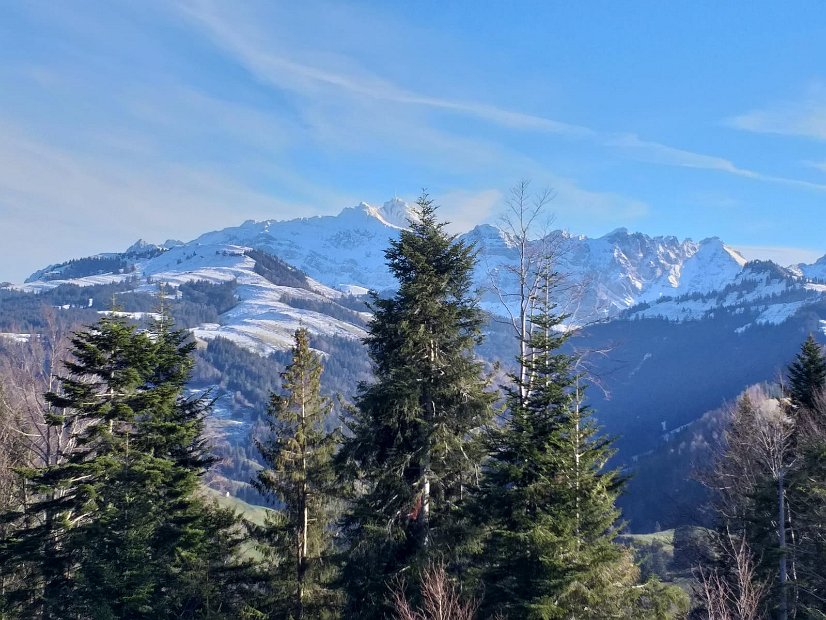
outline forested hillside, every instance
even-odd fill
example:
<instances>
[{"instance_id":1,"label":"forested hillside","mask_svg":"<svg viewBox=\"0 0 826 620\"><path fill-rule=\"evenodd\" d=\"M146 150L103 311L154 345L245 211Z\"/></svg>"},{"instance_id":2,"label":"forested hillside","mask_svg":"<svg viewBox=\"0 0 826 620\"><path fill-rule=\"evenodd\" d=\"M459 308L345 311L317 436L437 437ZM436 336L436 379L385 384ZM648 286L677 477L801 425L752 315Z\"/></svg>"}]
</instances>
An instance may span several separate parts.
<instances>
[{"instance_id":1,"label":"forested hillside","mask_svg":"<svg viewBox=\"0 0 826 620\"><path fill-rule=\"evenodd\" d=\"M11 362L4 373L3 429L30 429L29 438L3 433L10 462L3 477L2 608L9 617L82 617L236 617L258 613L273 617L402 617L439 599L467 612L508 617L565 616L590 607L599 616L678 617L689 605L684 591L652 580L641 582L630 551L616 540L620 478L604 461L611 444L601 437L583 400L583 384L574 358L560 349L568 336L552 330L562 319L551 303L525 307L536 333L514 333L520 355L506 391L501 393L475 352L485 320L473 298L469 280L474 264L473 249L445 233L431 202L422 197L418 221L387 252L388 263L400 285L393 297L375 298L366 343L372 375L349 363L350 379L358 381L351 402L331 424L334 402L323 391L341 389L340 377L322 389L323 348L344 358L359 351L333 339L312 344L307 330L298 328L289 358L252 361L249 352L217 337L209 342L194 365L195 342L171 328L173 301L164 301L140 328L126 309L105 313L97 322L75 332L64 352L43 336L28 344L33 364L53 364L57 374L44 369L29 386L47 388L42 398L12 379L18 367ZM249 419L258 464L247 481L273 509L263 523L242 526L231 513L206 503L196 484L216 462L205 436L207 420L220 401L190 391L198 383L214 385L250 409L260 409L264 424ZM193 285L175 296L227 304L225 288ZM556 278L543 262L530 276L550 294ZM25 347L9 343L5 360L23 360ZM44 318L56 334L64 327L49 313ZM517 579L518 590L504 585L502 573ZM496 403L505 400L508 410L497 420ZM547 556L540 571L534 557Z\"/></svg>"},{"instance_id":2,"label":"forested hillside","mask_svg":"<svg viewBox=\"0 0 826 620\"><path fill-rule=\"evenodd\" d=\"M449 617L567 617L588 608L594 617L683 618L690 608L715 620L736 608L752 614L814 612L820 591L820 455L826 440L820 421L826 364L819 343L826 309L815 284L765 263L748 264L725 288L634 305L615 319L577 327L569 318L571 279L559 270L558 246L523 245L525 256L507 276L522 284L507 303L507 318L482 312L474 280L479 261L472 245L446 234L428 198L385 255L397 287L373 296L336 293L265 251L176 248L178 256L159 250L149 259L194 270L157 279L134 275L87 286L59 282L30 291L0 289L2 496L3 613L10 617L67 617L136 617L145 613L173 617L430 617L432 605L453 604ZM250 522L210 503L202 487L270 509ZM745 487L733 494L726 477L743 476ZM669 531L650 540L627 532ZM279 345L289 327L291 347Z\"/></svg>"}]
</instances>

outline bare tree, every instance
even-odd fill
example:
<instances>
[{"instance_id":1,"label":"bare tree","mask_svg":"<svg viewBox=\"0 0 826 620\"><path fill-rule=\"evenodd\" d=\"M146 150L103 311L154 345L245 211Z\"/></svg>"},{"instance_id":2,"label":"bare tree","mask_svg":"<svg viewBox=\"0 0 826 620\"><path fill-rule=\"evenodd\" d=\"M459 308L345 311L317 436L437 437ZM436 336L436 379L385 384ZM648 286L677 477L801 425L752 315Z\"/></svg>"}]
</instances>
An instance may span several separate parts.
<instances>
[{"instance_id":1,"label":"bare tree","mask_svg":"<svg viewBox=\"0 0 826 620\"><path fill-rule=\"evenodd\" d=\"M26 465L38 466L58 464L71 449L72 435L71 429L50 423L51 415L55 413L45 400L44 395L55 387L55 379L61 364L68 357L68 326L63 323L51 308L44 308L43 313L45 328L41 333L31 335L28 341L7 347L0 357L0 376L5 387L2 397L6 407L17 412L17 426L15 432L25 440L28 454Z\"/></svg>"},{"instance_id":2,"label":"bare tree","mask_svg":"<svg viewBox=\"0 0 826 620\"><path fill-rule=\"evenodd\" d=\"M758 620L763 616L762 607L769 588L769 582L759 578L755 558L744 536L735 536L727 532L720 545L727 557L727 563L731 568L731 574L729 579L722 576L718 570L701 567L695 571L699 584L699 594L705 605L710 620Z\"/></svg>"},{"instance_id":3,"label":"bare tree","mask_svg":"<svg viewBox=\"0 0 826 620\"><path fill-rule=\"evenodd\" d=\"M516 249L517 259L514 264L503 263L496 269L488 267L490 285L507 317L506 322L511 325L519 346L519 360L528 360L530 355L530 342L533 327L531 321L538 300L542 293L543 282L556 263L561 250L561 238L548 230L550 219L546 210L554 195L551 190L545 189L535 194L531 192L529 180L522 180L510 190L504 214L500 217L500 229L505 233L508 243ZM519 370L519 383L520 397L523 401L527 398L528 375L527 365L521 362Z\"/></svg>"},{"instance_id":4,"label":"bare tree","mask_svg":"<svg viewBox=\"0 0 826 620\"><path fill-rule=\"evenodd\" d=\"M41 522L50 532L56 516L52 514L34 513L30 510L32 489L18 473L19 468L50 466L61 463L73 451L75 440L73 430L68 424L54 424L55 420L61 420L60 412L52 410L43 395L53 389L58 367L67 356L68 328L56 315L52 309L46 308L44 312L45 329L40 334L32 334L27 341L15 343L5 342L0 347L0 512L9 518L4 519L6 531L14 528L23 519ZM11 572L3 571L0 587L4 591L16 581L30 579L26 567L15 567ZM0 538L7 533L0 530Z\"/></svg>"},{"instance_id":5,"label":"bare tree","mask_svg":"<svg viewBox=\"0 0 826 620\"><path fill-rule=\"evenodd\" d=\"M464 600L460 591L448 576L444 564L436 562L429 565L421 574L421 606L417 608L412 605L405 595L405 583L398 582L392 593L394 611L394 619L399 620L472 620L475 616L479 603L474 599Z\"/></svg>"},{"instance_id":6,"label":"bare tree","mask_svg":"<svg viewBox=\"0 0 826 620\"><path fill-rule=\"evenodd\" d=\"M775 487L776 514L774 519L779 553L777 576L779 592L778 618L785 620L789 613L788 596L790 540L789 517L787 507L787 480L797 461L795 447L795 419L788 414L788 404L783 399L770 396L765 389L754 388L739 398L736 406L731 413L731 423L724 437L725 449L712 477L717 493L717 509L724 522L744 532L746 523L754 510L753 493L765 479L771 479Z\"/></svg>"}]
</instances>

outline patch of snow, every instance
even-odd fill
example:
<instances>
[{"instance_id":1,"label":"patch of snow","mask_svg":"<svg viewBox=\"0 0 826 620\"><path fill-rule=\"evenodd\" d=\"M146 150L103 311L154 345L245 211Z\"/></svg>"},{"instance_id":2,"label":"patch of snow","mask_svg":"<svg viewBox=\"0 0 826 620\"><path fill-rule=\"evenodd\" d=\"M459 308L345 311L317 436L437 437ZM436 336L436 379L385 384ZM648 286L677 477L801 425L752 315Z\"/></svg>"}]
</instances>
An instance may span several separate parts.
<instances>
[{"instance_id":1,"label":"patch of snow","mask_svg":"<svg viewBox=\"0 0 826 620\"><path fill-rule=\"evenodd\" d=\"M18 343L23 344L27 343L31 341L33 335L28 333L0 332L0 339L9 340Z\"/></svg>"},{"instance_id":2,"label":"patch of snow","mask_svg":"<svg viewBox=\"0 0 826 620\"><path fill-rule=\"evenodd\" d=\"M119 317L139 321L146 319L159 320L161 319L161 314L152 312L135 312L113 311L97 311L98 315Z\"/></svg>"},{"instance_id":3,"label":"patch of snow","mask_svg":"<svg viewBox=\"0 0 826 620\"><path fill-rule=\"evenodd\" d=\"M344 294L356 296L360 296L368 294L370 292L367 288L355 285L342 285L340 289Z\"/></svg>"},{"instance_id":4,"label":"patch of snow","mask_svg":"<svg viewBox=\"0 0 826 620\"><path fill-rule=\"evenodd\" d=\"M135 277L136 273L128 274L102 274L74 279L62 280L36 281L12 286L11 288L24 292L28 292L37 293L53 289L63 284L71 284L83 287L105 284L109 284L126 282Z\"/></svg>"},{"instance_id":5,"label":"patch of snow","mask_svg":"<svg viewBox=\"0 0 826 620\"><path fill-rule=\"evenodd\" d=\"M803 300L797 302L776 304L766 307L760 314L756 320L757 324L766 324L777 325L781 324L790 318L799 311L806 304Z\"/></svg>"}]
</instances>

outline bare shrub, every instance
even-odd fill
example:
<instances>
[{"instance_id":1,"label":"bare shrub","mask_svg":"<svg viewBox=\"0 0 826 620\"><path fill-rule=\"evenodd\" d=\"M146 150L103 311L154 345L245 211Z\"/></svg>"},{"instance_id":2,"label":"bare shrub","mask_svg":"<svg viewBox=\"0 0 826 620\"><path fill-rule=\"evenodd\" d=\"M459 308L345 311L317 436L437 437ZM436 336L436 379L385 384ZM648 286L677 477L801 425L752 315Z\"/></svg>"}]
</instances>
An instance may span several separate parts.
<instances>
[{"instance_id":1,"label":"bare shrub","mask_svg":"<svg viewBox=\"0 0 826 620\"><path fill-rule=\"evenodd\" d=\"M433 562L422 572L420 585L421 593L421 606L417 608L410 603L405 593L405 585L403 581L398 582L392 593L392 599L394 611L393 617L397 620L473 620L478 608L478 601L472 598L466 600L447 574L443 562Z\"/></svg>"}]
</instances>

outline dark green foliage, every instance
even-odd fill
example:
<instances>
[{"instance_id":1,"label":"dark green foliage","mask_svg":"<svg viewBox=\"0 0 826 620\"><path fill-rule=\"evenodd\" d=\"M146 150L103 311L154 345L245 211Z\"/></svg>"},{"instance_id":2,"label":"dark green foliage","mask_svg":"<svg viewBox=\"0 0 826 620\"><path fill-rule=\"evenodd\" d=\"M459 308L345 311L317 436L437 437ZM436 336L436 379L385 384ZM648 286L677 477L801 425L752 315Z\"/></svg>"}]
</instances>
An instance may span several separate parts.
<instances>
[{"instance_id":1,"label":"dark green foliage","mask_svg":"<svg viewBox=\"0 0 826 620\"><path fill-rule=\"evenodd\" d=\"M809 411L814 411L817 405L817 400L826 386L826 358L821 347L810 334L801 347L800 351L788 369L788 391L793 404Z\"/></svg>"},{"instance_id":2,"label":"dark green foliage","mask_svg":"<svg viewBox=\"0 0 826 620\"><path fill-rule=\"evenodd\" d=\"M217 338L210 341L207 347L197 351L192 386L202 388L215 387L221 407L228 408L233 419L246 422L254 427L267 409L270 393L281 390L280 374L291 361L291 352L276 352L266 358L242 348L227 339ZM312 348L325 353L325 370L321 379L321 392L327 396L340 395L346 399L351 398L358 383L370 377L369 364L363 344L357 340L333 336L310 336L310 344ZM249 433L246 431L228 436L227 442L215 444L214 449L220 461L211 472L211 476L224 477L218 484L221 488L231 489L233 495L255 504L261 504L265 501L248 483L262 463L258 452L248 439ZM330 430L337 427L342 402L333 398L334 412L327 418L325 429Z\"/></svg>"},{"instance_id":3,"label":"dark green foliage","mask_svg":"<svg viewBox=\"0 0 826 620\"><path fill-rule=\"evenodd\" d=\"M645 581L652 578L662 580L669 578L671 555L667 553L664 543L658 540L654 540L649 543L638 545L633 548L635 563L640 567L640 578Z\"/></svg>"},{"instance_id":4,"label":"dark green foliage","mask_svg":"<svg viewBox=\"0 0 826 620\"><path fill-rule=\"evenodd\" d=\"M370 312L369 301L369 295L358 295L348 294L336 299L336 303L355 312Z\"/></svg>"},{"instance_id":5,"label":"dark green foliage","mask_svg":"<svg viewBox=\"0 0 826 620\"><path fill-rule=\"evenodd\" d=\"M279 374L284 365L278 360L265 358L240 347L227 339L218 337L209 341L206 348L198 352L198 361L193 378L198 385L214 385L230 393L239 392L251 406L261 411L266 409L270 393L280 388Z\"/></svg>"},{"instance_id":6,"label":"dark green foliage","mask_svg":"<svg viewBox=\"0 0 826 620\"><path fill-rule=\"evenodd\" d=\"M286 263L279 258L265 252L258 250L249 250L244 253L255 261L254 271L275 285L311 290L306 275L298 269Z\"/></svg>"},{"instance_id":7,"label":"dark green foliage","mask_svg":"<svg viewBox=\"0 0 826 620\"><path fill-rule=\"evenodd\" d=\"M483 614L517 618L566 618L584 609L599 610L608 618L612 610L620 609L630 583L622 573L632 567L625 550L614 542L618 513L614 503L621 487L617 472L603 469L610 454L610 441L599 437L589 410L583 403L583 381L574 368L574 358L560 351L568 333L557 329L566 317L553 314L553 306L545 306L531 318L533 329L527 356L519 361L527 371L524 385L519 375L512 375L513 386L507 389L508 418L503 427L492 430L489 439L490 458L474 505L476 516L484 530L478 562L484 587Z\"/></svg>"},{"instance_id":8,"label":"dark green foliage","mask_svg":"<svg viewBox=\"0 0 826 620\"><path fill-rule=\"evenodd\" d=\"M148 293L132 292L137 282L131 278L127 282L83 287L72 284L62 284L55 288L38 293L27 293L9 289L0 289L0 331L19 331L35 332L44 328L41 310L43 306L57 306L68 322L89 324L98 318L96 311L109 311L115 306L120 310L128 312L154 312L157 308L157 297ZM236 285L234 281L214 285L203 281L181 284L182 299L167 299L169 312L179 326L189 328L205 323L218 322L220 313L225 312L237 303L234 296Z\"/></svg>"},{"instance_id":9,"label":"dark green foliage","mask_svg":"<svg viewBox=\"0 0 826 620\"><path fill-rule=\"evenodd\" d=\"M169 301L169 310L177 325L186 328L196 327L205 323L220 323L219 315L233 308L238 302L235 296L237 282L233 280L222 283L214 284L207 281L199 280L200 281L185 282L179 286L180 298Z\"/></svg>"},{"instance_id":10,"label":"dark green foliage","mask_svg":"<svg viewBox=\"0 0 826 620\"><path fill-rule=\"evenodd\" d=\"M134 265L120 255L112 256L98 256L71 260L67 262L52 266L26 280L27 283L33 280L62 280L75 279L94 275L128 273L134 272Z\"/></svg>"},{"instance_id":11,"label":"dark green foliage","mask_svg":"<svg viewBox=\"0 0 826 620\"><path fill-rule=\"evenodd\" d=\"M749 582L763 590L760 603L767 613L780 618L794 617L813 601L811 597L821 587L809 578L821 572L823 557L818 558L811 543L818 537L819 524L810 529L809 515L815 515L824 504L824 496L819 496L817 477L823 473L810 458L822 448L826 435L808 415L798 415L783 396L779 385L748 389L731 409L721 448L708 480L714 492L713 505L718 521L715 542L717 568L731 589L736 587L741 571L731 548L743 544L755 567Z\"/></svg>"},{"instance_id":12,"label":"dark green foliage","mask_svg":"<svg viewBox=\"0 0 826 620\"><path fill-rule=\"evenodd\" d=\"M671 568L675 571L690 571L698 566L711 564L713 553L711 532L705 528L689 526L681 526L674 529L673 547L674 545L673 562Z\"/></svg>"},{"instance_id":13,"label":"dark green foliage","mask_svg":"<svg viewBox=\"0 0 826 620\"><path fill-rule=\"evenodd\" d=\"M213 283L203 280L183 282L178 288L183 300L194 304L213 307L217 314L223 314L237 305L238 301L235 295L237 287L237 280L232 280L221 283Z\"/></svg>"},{"instance_id":14,"label":"dark green foliage","mask_svg":"<svg viewBox=\"0 0 826 620\"><path fill-rule=\"evenodd\" d=\"M821 435L818 441L811 444L803 451L803 461L799 469L790 480L787 494L789 506L794 508L792 524L794 531L796 581L793 585L798 608L804 617L822 618L826 596L826 507L826 435Z\"/></svg>"},{"instance_id":15,"label":"dark green foliage","mask_svg":"<svg viewBox=\"0 0 826 620\"><path fill-rule=\"evenodd\" d=\"M92 327L73 336L73 359L66 363L67 374L59 378L61 390L46 395L53 411L47 422L62 439L62 453L56 465L24 471L31 499L15 517L19 528L0 548L2 566L21 568L28 576L25 584L9 597L25 616L97 618L199 617L222 588L237 589L226 577L245 567L228 556L217 558L210 554L231 544L234 520L210 510L196 494L199 478L211 461L201 435L210 404L204 397L186 398L182 392L190 374L192 345L186 332L171 331L165 319L154 325L149 333L142 333L121 319L105 317ZM181 598L186 583L200 583L198 593Z\"/></svg>"},{"instance_id":16,"label":"dark green foliage","mask_svg":"<svg viewBox=\"0 0 826 620\"><path fill-rule=\"evenodd\" d=\"M264 438L255 442L265 465L252 482L257 491L280 510L268 515L265 525L251 530L267 562L271 596L270 613L279 617L316 618L331 614L336 605L336 597L329 586L333 575L331 568L334 475L332 459L336 446L336 437L323 429L333 403L320 392L322 368L319 356L309 348L309 333L303 328L296 331L291 363L282 375L283 393L273 393L266 421L268 432Z\"/></svg>"},{"instance_id":17,"label":"dark green foliage","mask_svg":"<svg viewBox=\"0 0 826 620\"><path fill-rule=\"evenodd\" d=\"M111 310L115 299L119 308L128 311L152 311L156 306L157 300L149 294L127 292L134 286L134 282L81 287L73 284L63 284L41 293L28 293L10 289L0 289L0 331L15 331L36 332L46 328L43 318L43 307L55 306L61 308L60 313L68 323L93 322L98 318L96 310ZM92 307L88 306L92 298Z\"/></svg>"},{"instance_id":18,"label":"dark green foliage","mask_svg":"<svg viewBox=\"0 0 826 620\"><path fill-rule=\"evenodd\" d=\"M490 420L492 395L487 392L481 364L474 358L473 349L480 339L482 318L470 289L475 257L473 249L444 232L444 225L436 220L435 207L426 195L419 199L416 218L386 252L388 267L400 285L393 298L373 298L374 315L366 341L376 380L360 386L348 424L350 432L339 455L339 468L353 494L349 512L344 518L342 535L347 546L342 576L347 596L346 616L375 619L388 613L389 587L401 573L411 577L434 556L451 557L459 541L459 518L463 500L476 481L482 453L478 430Z\"/></svg>"},{"instance_id":19,"label":"dark green foliage","mask_svg":"<svg viewBox=\"0 0 826 620\"><path fill-rule=\"evenodd\" d=\"M322 377L322 392L328 395L339 395L348 400L354 397L358 385L372 378L370 363L364 344L358 340L337 336L313 335L310 340L312 348L325 352L325 371Z\"/></svg>"},{"instance_id":20,"label":"dark green foliage","mask_svg":"<svg viewBox=\"0 0 826 620\"><path fill-rule=\"evenodd\" d=\"M292 307L317 312L333 318L363 327L367 324L366 320L356 312L336 302L321 298L315 299L303 297L295 297L288 295L284 295L280 301Z\"/></svg>"},{"instance_id":21,"label":"dark green foliage","mask_svg":"<svg viewBox=\"0 0 826 620\"><path fill-rule=\"evenodd\" d=\"M480 532L471 572L478 578L483 593L481 612L484 617L549 618L673 617L688 606L685 595L677 589L661 586L656 580L642 584L630 551L616 541L619 512L615 504L623 483L618 471L605 467L612 454L611 440L600 434L584 398L585 382L575 358L563 348L571 333L563 327L567 316L557 312L554 300L559 281L550 257L538 257L536 288L528 327L519 333L525 344L509 386L505 388L507 410L504 425L491 430L487 441L489 456L469 514ZM666 571L662 556L656 555L662 565L649 567L649 576Z\"/></svg>"}]
</instances>

